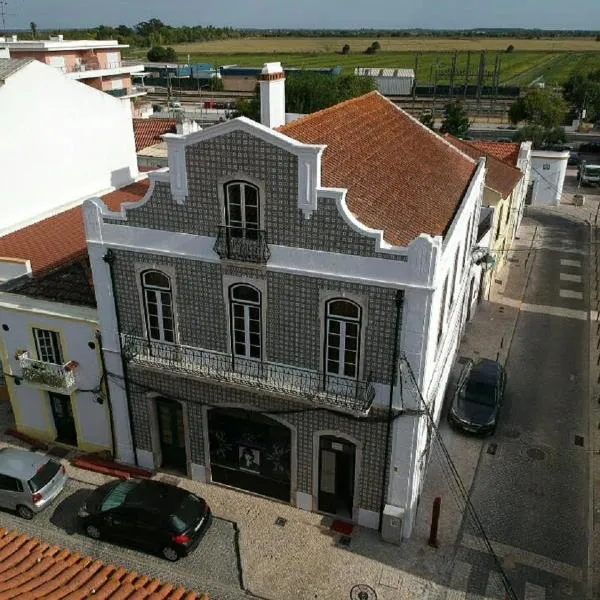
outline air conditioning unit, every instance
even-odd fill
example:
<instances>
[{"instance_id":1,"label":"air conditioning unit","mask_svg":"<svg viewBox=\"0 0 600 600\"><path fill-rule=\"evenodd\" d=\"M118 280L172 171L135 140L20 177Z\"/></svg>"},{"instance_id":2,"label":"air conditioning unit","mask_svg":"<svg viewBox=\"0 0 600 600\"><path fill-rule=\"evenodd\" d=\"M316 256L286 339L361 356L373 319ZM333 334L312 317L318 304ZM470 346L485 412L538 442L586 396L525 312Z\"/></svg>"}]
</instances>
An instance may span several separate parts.
<instances>
[{"instance_id":1,"label":"air conditioning unit","mask_svg":"<svg viewBox=\"0 0 600 600\"><path fill-rule=\"evenodd\" d=\"M405 509L390 505L386 505L383 512L382 521L381 537L385 541L393 544L400 545L402 541L403 524L405 511Z\"/></svg>"}]
</instances>

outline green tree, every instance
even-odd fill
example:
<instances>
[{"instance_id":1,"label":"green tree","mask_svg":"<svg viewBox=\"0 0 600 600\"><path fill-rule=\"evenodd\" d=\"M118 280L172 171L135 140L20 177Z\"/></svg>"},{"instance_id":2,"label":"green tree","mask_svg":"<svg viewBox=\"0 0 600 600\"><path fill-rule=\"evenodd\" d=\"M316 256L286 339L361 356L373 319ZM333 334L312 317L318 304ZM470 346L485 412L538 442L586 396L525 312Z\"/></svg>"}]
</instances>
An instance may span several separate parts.
<instances>
[{"instance_id":1,"label":"green tree","mask_svg":"<svg viewBox=\"0 0 600 600\"><path fill-rule=\"evenodd\" d=\"M539 149L551 144L563 143L566 139L565 130L561 127L546 128L540 125L533 124L527 125L519 129L513 136L513 141L518 142L531 141L534 149Z\"/></svg>"},{"instance_id":2,"label":"green tree","mask_svg":"<svg viewBox=\"0 0 600 600\"><path fill-rule=\"evenodd\" d=\"M177 54L173 47L169 47L157 46L153 46L147 53L147 57L149 61L154 62L177 62Z\"/></svg>"},{"instance_id":3,"label":"green tree","mask_svg":"<svg viewBox=\"0 0 600 600\"><path fill-rule=\"evenodd\" d=\"M349 44L345 44L342 49L342 54L347 55L350 53L350 48Z\"/></svg>"},{"instance_id":4,"label":"green tree","mask_svg":"<svg viewBox=\"0 0 600 600\"><path fill-rule=\"evenodd\" d=\"M420 115L419 120L422 124L433 130L435 121L432 113L430 112L425 112Z\"/></svg>"},{"instance_id":5,"label":"green tree","mask_svg":"<svg viewBox=\"0 0 600 600\"><path fill-rule=\"evenodd\" d=\"M442 133L448 133L458 137L464 137L468 134L469 128L469 119L468 114L462 103L459 101L451 101L444 106L444 117L440 131Z\"/></svg>"},{"instance_id":6,"label":"green tree","mask_svg":"<svg viewBox=\"0 0 600 600\"><path fill-rule=\"evenodd\" d=\"M515 48L514 45L510 44L506 49L506 53L510 53L514 52Z\"/></svg>"},{"instance_id":7,"label":"green tree","mask_svg":"<svg viewBox=\"0 0 600 600\"><path fill-rule=\"evenodd\" d=\"M563 87L563 96L579 116L583 108L586 109L586 119L594 120L600 116L600 69L585 74L580 72L573 73L565 83Z\"/></svg>"},{"instance_id":8,"label":"green tree","mask_svg":"<svg viewBox=\"0 0 600 600\"><path fill-rule=\"evenodd\" d=\"M371 46L376 52L380 50L381 50L381 46L379 41L375 40L371 45Z\"/></svg>"},{"instance_id":9,"label":"green tree","mask_svg":"<svg viewBox=\"0 0 600 600\"><path fill-rule=\"evenodd\" d=\"M37 34L37 25L34 21L30 22L30 28L32 35L32 39L34 39L35 41Z\"/></svg>"},{"instance_id":10,"label":"green tree","mask_svg":"<svg viewBox=\"0 0 600 600\"><path fill-rule=\"evenodd\" d=\"M563 97L551 90L540 88L535 88L527 91L525 95L519 98L510 108L508 114L512 123L516 124L520 122L524 122L530 125L538 125L548 129L561 127L564 123L568 108L567 104Z\"/></svg>"}]
</instances>

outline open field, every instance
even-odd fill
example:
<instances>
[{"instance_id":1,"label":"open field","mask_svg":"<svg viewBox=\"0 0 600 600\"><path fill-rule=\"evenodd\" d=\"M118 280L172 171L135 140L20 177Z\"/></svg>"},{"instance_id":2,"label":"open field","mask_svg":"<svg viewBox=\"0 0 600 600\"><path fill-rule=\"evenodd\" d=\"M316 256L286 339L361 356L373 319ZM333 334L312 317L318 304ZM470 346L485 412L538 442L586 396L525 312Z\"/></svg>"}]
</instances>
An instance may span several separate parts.
<instances>
[{"instance_id":1,"label":"open field","mask_svg":"<svg viewBox=\"0 0 600 600\"><path fill-rule=\"evenodd\" d=\"M425 37L403 38L381 38L305 37L258 38L219 40L177 45L174 49L183 54L237 54L248 53L259 54L332 53L339 52L344 45L348 44L352 52L362 52L377 38L381 46L382 52L406 52L479 51L483 50L494 51L503 51L511 44L519 51L556 52L575 52L600 51L600 42L594 38L538 39L484 38L429 38Z\"/></svg>"}]
</instances>

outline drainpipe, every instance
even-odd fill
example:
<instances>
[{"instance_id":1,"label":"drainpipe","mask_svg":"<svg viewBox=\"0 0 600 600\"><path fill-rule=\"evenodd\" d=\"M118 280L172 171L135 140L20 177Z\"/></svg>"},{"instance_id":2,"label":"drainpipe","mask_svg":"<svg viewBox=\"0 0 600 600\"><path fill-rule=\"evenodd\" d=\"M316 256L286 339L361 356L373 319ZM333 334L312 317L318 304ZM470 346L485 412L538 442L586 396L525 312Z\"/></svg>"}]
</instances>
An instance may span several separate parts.
<instances>
[{"instance_id":1,"label":"drainpipe","mask_svg":"<svg viewBox=\"0 0 600 600\"><path fill-rule=\"evenodd\" d=\"M388 417L385 447L385 453L386 467L383 471L381 486L381 501L380 510L379 533L382 533L383 519L383 515L385 507L386 487L386 474L389 470L388 457L390 449L390 439L392 428L392 419L393 397L394 384L396 380L399 350L399 339L402 320L402 315L404 299L404 294L402 290L397 290L395 296L396 312L394 332L394 340L390 384L388 411Z\"/></svg>"},{"instance_id":2,"label":"drainpipe","mask_svg":"<svg viewBox=\"0 0 600 600\"><path fill-rule=\"evenodd\" d=\"M139 466L136 450L137 446L135 434L135 430L132 423L132 410L131 405L129 380L127 368L127 362L124 356L121 335L121 326L119 309L118 304L113 266L114 261L116 257L113 250L109 248L103 258L104 262L108 265L113 295L119 343L119 349L121 360L125 389L126 399L129 417L129 427L133 448L134 465Z\"/></svg>"},{"instance_id":3,"label":"drainpipe","mask_svg":"<svg viewBox=\"0 0 600 600\"><path fill-rule=\"evenodd\" d=\"M110 424L112 455L113 459L115 459L116 451L116 445L114 425L114 418L110 393L108 382L108 378L103 351L102 338L101 332L97 330L95 336L98 344L102 373L105 383L105 392L109 416Z\"/></svg>"}]
</instances>

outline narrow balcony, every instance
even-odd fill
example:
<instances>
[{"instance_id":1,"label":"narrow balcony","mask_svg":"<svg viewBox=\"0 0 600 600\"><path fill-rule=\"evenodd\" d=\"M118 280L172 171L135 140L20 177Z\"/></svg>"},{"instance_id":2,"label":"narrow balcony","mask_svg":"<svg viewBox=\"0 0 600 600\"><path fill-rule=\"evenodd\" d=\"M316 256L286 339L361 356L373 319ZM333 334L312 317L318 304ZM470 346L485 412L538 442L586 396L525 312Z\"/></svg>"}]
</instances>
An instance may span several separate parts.
<instances>
[{"instance_id":1,"label":"narrow balcony","mask_svg":"<svg viewBox=\"0 0 600 600\"><path fill-rule=\"evenodd\" d=\"M270 256L270 252L267 241L266 231L262 230L247 228L224 226L220 226L214 247L214 251L218 254L221 259L226 259L263 264L267 262Z\"/></svg>"},{"instance_id":2,"label":"narrow balcony","mask_svg":"<svg viewBox=\"0 0 600 600\"><path fill-rule=\"evenodd\" d=\"M375 389L370 377L365 381L333 376L301 368L233 357L229 354L203 349L152 341L140 337L122 334L123 352L131 362L145 366L167 370L172 373L178 373L200 377L216 381L246 386L252 390L285 395L306 400L332 408L349 411L364 415L368 413L375 399Z\"/></svg>"},{"instance_id":3,"label":"narrow balcony","mask_svg":"<svg viewBox=\"0 0 600 600\"><path fill-rule=\"evenodd\" d=\"M31 358L27 351L20 351L16 356L21 368L21 378L27 382L50 390L68 394L75 390L77 386L75 374L78 364L74 361L70 361L64 364L58 364L50 363Z\"/></svg>"}]
</instances>

